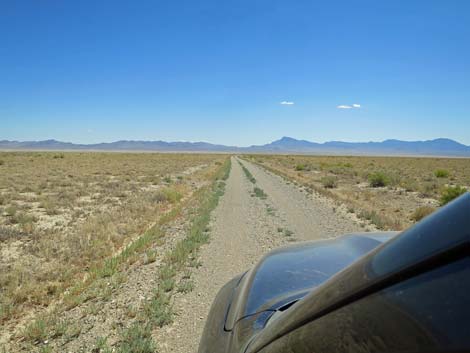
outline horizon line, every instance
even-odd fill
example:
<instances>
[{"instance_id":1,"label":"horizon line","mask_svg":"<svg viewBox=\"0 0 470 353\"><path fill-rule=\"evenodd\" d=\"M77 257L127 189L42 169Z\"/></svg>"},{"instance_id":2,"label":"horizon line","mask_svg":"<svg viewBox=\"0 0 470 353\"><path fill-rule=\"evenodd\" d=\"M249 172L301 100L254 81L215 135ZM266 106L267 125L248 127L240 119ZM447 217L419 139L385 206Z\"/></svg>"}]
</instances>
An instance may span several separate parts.
<instances>
[{"instance_id":1,"label":"horizon line","mask_svg":"<svg viewBox=\"0 0 470 353\"><path fill-rule=\"evenodd\" d=\"M0 142L26 143L55 142L68 144L89 146L103 144L110 144L120 142L151 142L174 143L189 143L193 144L200 143L205 143L213 145L218 145L226 147L246 148L251 147L262 146L285 139L292 139L298 141L305 141L311 143L324 144L333 142L350 143L382 143L388 141L411 142L427 142L439 140L449 140L465 146L470 147L469 145L448 137L441 137L419 140L404 140L396 138L389 138L382 140L355 141L349 140L326 140L323 142L319 142L311 140L300 139L289 136L283 136L280 138L272 140L263 144L252 144L244 146L234 145L226 145L222 143L211 142L206 140L183 140L143 139L118 139L107 142L105 141L89 143L76 142L60 140L53 138L30 140L11 140L4 138L0 140Z\"/></svg>"}]
</instances>

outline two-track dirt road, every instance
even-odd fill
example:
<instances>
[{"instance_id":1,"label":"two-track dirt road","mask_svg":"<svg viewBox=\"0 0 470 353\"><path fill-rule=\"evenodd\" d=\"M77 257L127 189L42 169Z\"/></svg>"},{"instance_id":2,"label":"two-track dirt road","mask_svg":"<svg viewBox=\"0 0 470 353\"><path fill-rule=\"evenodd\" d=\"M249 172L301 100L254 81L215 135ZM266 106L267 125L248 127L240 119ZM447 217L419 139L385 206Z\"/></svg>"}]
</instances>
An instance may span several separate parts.
<instances>
[{"instance_id":1,"label":"two-track dirt road","mask_svg":"<svg viewBox=\"0 0 470 353\"><path fill-rule=\"evenodd\" d=\"M156 339L162 352L192 353L197 351L198 344L210 306L220 287L233 277L249 268L271 249L292 241L312 240L332 237L362 229L350 219L335 211L331 203L317 195L308 193L260 167L246 161L233 157L231 173L227 181L225 193L213 214L210 243L202 248L200 254L202 265L191 275L196 287L189 294L176 294L174 306L177 316L174 323L158 332ZM241 166L240 162L249 170L256 180L255 185L247 178ZM255 186L261 189L267 194L266 198L258 197L252 192Z\"/></svg>"}]
</instances>

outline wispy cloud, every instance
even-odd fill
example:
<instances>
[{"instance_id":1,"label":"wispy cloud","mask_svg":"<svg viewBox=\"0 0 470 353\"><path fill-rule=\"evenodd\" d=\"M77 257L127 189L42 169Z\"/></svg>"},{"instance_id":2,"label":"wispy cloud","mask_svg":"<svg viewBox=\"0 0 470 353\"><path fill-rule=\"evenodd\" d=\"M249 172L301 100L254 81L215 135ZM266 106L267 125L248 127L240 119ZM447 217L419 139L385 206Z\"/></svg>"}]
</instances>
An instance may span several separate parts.
<instances>
[{"instance_id":1,"label":"wispy cloud","mask_svg":"<svg viewBox=\"0 0 470 353\"><path fill-rule=\"evenodd\" d=\"M281 101L280 104L283 105L293 105L296 104L292 101Z\"/></svg>"},{"instance_id":2,"label":"wispy cloud","mask_svg":"<svg viewBox=\"0 0 470 353\"><path fill-rule=\"evenodd\" d=\"M340 109L357 109L361 108L361 105L356 103L355 104L349 105L338 105L337 108Z\"/></svg>"}]
</instances>

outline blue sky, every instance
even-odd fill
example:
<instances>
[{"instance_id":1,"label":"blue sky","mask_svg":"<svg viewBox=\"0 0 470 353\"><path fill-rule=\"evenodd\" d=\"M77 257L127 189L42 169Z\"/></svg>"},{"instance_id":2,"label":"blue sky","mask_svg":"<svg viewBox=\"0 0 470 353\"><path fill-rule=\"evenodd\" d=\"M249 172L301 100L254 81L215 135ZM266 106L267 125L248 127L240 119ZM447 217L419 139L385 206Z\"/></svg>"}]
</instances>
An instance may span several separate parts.
<instances>
[{"instance_id":1,"label":"blue sky","mask_svg":"<svg viewBox=\"0 0 470 353\"><path fill-rule=\"evenodd\" d=\"M91 0L70 1L4 0L0 2L0 139L33 140L54 138L67 141L87 143L124 139L205 141L236 145L264 144L285 135L320 142L330 140L365 141L392 138L415 140L448 137L470 145L470 0L357 1L264 1L248 0L226 1L147 1ZM341 109L337 106L359 104L361 108Z\"/></svg>"}]
</instances>

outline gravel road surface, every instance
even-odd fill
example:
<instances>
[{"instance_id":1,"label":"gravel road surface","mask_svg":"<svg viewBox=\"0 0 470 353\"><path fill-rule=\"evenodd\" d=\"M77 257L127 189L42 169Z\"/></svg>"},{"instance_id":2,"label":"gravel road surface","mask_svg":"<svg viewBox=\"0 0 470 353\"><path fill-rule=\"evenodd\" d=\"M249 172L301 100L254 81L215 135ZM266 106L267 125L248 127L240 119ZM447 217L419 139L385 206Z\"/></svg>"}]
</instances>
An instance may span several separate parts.
<instances>
[{"instance_id":1,"label":"gravel road surface","mask_svg":"<svg viewBox=\"0 0 470 353\"><path fill-rule=\"evenodd\" d=\"M156 339L162 352L192 353L197 352L198 344L210 306L220 287L236 275L248 269L266 253L276 247L295 241L322 239L361 230L358 224L336 210L332 202L319 195L311 194L254 164L232 157L232 169L227 182L225 193L212 215L211 234L210 243L204 246L200 252L201 266L193 272L192 276L195 286L193 291L187 294L176 294L174 306L177 315L173 324L165 327L157 333ZM248 169L257 181L255 185L245 175L240 163ZM253 191L255 186L261 189L267 194L267 198L257 197Z\"/></svg>"}]
</instances>

